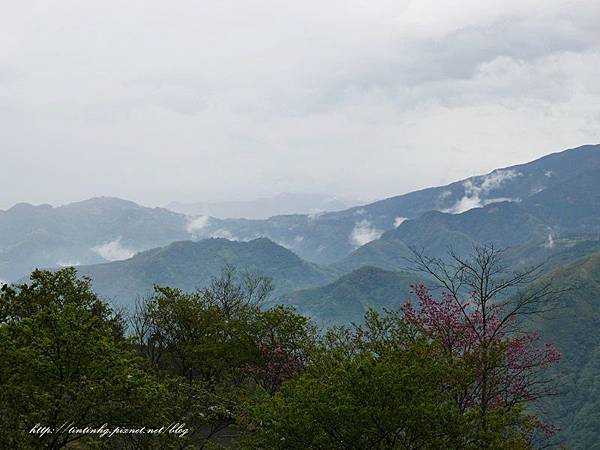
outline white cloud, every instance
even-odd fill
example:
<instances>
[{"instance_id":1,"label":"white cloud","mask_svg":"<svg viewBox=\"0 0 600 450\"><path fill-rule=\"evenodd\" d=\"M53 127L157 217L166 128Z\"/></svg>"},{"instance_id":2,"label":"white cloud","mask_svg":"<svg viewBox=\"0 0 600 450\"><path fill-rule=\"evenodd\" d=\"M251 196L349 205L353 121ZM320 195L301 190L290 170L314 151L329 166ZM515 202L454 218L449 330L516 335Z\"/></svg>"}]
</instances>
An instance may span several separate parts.
<instances>
[{"instance_id":1,"label":"white cloud","mask_svg":"<svg viewBox=\"0 0 600 450\"><path fill-rule=\"evenodd\" d=\"M502 184L507 181L522 175L522 174L513 170L497 170L484 177L480 187L481 191L486 192L492 191L497 188Z\"/></svg>"},{"instance_id":2,"label":"white cloud","mask_svg":"<svg viewBox=\"0 0 600 450\"><path fill-rule=\"evenodd\" d=\"M379 238L383 232L379 230L372 226L371 222L365 219L364 219L356 223L350 235L350 241L353 245L357 246L361 246L367 243Z\"/></svg>"},{"instance_id":3,"label":"white cloud","mask_svg":"<svg viewBox=\"0 0 600 450\"><path fill-rule=\"evenodd\" d=\"M398 216L399 217L396 217L393 224L394 228L396 228L400 226L407 218L406 217L402 217Z\"/></svg>"},{"instance_id":4,"label":"white cloud","mask_svg":"<svg viewBox=\"0 0 600 450\"><path fill-rule=\"evenodd\" d=\"M63 260L58 260L55 264L59 267L73 267L80 266L81 264L81 262L77 260L69 260L65 261Z\"/></svg>"},{"instance_id":5,"label":"white cloud","mask_svg":"<svg viewBox=\"0 0 600 450\"><path fill-rule=\"evenodd\" d=\"M222 238L230 240L245 240L236 236L230 231L224 228L220 228L215 230L210 230L209 226L211 221L210 216L199 216L195 217L189 217L186 226L186 230L193 236L199 238Z\"/></svg>"},{"instance_id":6,"label":"white cloud","mask_svg":"<svg viewBox=\"0 0 600 450\"><path fill-rule=\"evenodd\" d=\"M505 202L519 202L522 200L519 198L499 197L495 197L493 198L489 198L484 200L483 202L483 206L485 206L496 203Z\"/></svg>"},{"instance_id":7,"label":"white cloud","mask_svg":"<svg viewBox=\"0 0 600 450\"><path fill-rule=\"evenodd\" d=\"M486 196L499 187L504 183L517 177L523 175L513 170L497 170L489 174L481 177L476 177L465 181L463 184L465 195L452 206L444 211L456 214L460 213L489 204L505 201L519 201L516 199L512 199L504 197L488 197Z\"/></svg>"},{"instance_id":8,"label":"white cloud","mask_svg":"<svg viewBox=\"0 0 600 450\"><path fill-rule=\"evenodd\" d=\"M186 226L186 231L193 235L200 235L202 231L208 227L210 220L210 216L200 216L196 217L189 217Z\"/></svg>"},{"instance_id":9,"label":"white cloud","mask_svg":"<svg viewBox=\"0 0 600 450\"><path fill-rule=\"evenodd\" d=\"M230 240L242 240L233 235L229 230L225 229L217 229L217 230L210 232L210 237L213 238L222 238Z\"/></svg>"},{"instance_id":10,"label":"white cloud","mask_svg":"<svg viewBox=\"0 0 600 450\"><path fill-rule=\"evenodd\" d=\"M543 244L544 248L550 249L554 248L555 244L552 234L548 234L547 241Z\"/></svg>"},{"instance_id":11,"label":"white cloud","mask_svg":"<svg viewBox=\"0 0 600 450\"><path fill-rule=\"evenodd\" d=\"M121 243L121 239L120 237L116 239L96 246L92 248L93 251L103 258L109 261L115 261L128 259L132 257L136 253L134 250L124 247Z\"/></svg>"},{"instance_id":12,"label":"white cloud","mask_svg":"<svg viewBox=\"0 0 600 450\"><path fill-rule=\"evenodd\" d=\"M477 195L465 195L459 200L450 208L443 210L443 212L448 212L454 214L458 214L467 211L471 209L476 208L483 206L480 199Z\"/></svg>"}]
</instances>

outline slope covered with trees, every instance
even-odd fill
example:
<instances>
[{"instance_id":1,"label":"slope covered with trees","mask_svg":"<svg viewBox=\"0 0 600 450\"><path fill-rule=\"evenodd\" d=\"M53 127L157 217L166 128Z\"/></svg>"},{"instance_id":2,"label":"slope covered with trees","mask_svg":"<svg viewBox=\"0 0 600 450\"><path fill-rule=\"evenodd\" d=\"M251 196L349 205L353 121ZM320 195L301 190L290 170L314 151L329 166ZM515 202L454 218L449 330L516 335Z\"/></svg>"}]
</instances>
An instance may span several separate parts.
<instances>
[{"instance_id":1,"label":"slope covered with trees","mask_svg":"<svg viewBox=\"0 0 600 450\"><path fill-rule=\"evenodd\" d=\"M559 298L555 309L526 323L527 327L539 330L543 338L552 341L563 355L561 362L553 369L553 374L560 383L559 395L548 399L541 404L541 410L551 417L562 430L559 437L565 440L569 448L580 448L593 449L600 448L600 434L598 430L600 422L600 335L598 331L600 324L600 252L597 252L548 274L546 279L551 279L555 286L569 288Z\"/></svg>"},{"instance_id":2,"label":"slope covered with trees","mask_svg":"<svg viewBox=\"0 0 600 450\"><path fill-rule=\"evenodd\" d=\"M370 309L382 312L384 308L397 309L408 299L412 286L425 278L414 273L387 271L372 267L362 267L324 286L296 291L284 297L281 302L287 305L294 306L298 312L313 319L321 326L342 325L361 322L366 312Z\"/></svg>"},{"instance_id":3,"label":"slope covered with trees","mask_svg":"<svg viewBox=\"0 0 600 450\"><path fill-rule=\"evenodd\" d=\"M285 248L276 244L265 238L256 239L248 242L238 242L220 238L197 241L186 241L176 242L167 246L142 252L127 260L97 265L80 267L79 272L93 279L93 288L103 297L121 305L131 305L136 297L151 293L154 284L165 285L189 291L206 286L212 277L218 275L224 265L232 265L248 272L258 272L272 279L276 297L284 293L307 287L322 285L333 280L336 274L333 270L324 269L303 260Z\"/></svg>"},{"instance_id":4,"label":"slope covered with trees","mask_svg":"<svg viewBox=\"0 0 600 450\"><path fill-rule=\"evenodd\" d=\"M0 437L2 448L163 448L333 449L402 448L534 448L552 429L526 408L532 400L544 394L532 380L545 378L546 369L559 358L551 345L540 346L531 334L506 334L503 318L512 311L482 308L489 294L434 299L423 286L416 289L417 310L406 304L401 312L386 314L368 313L364 326L335 328L322 335L308 320L285 307L261 309L269 294L269 281L263 278L249 284L229 272L212 280L207 288L189 294L174 288L156 286L153 296L138 303L125 335L126 322L92 292L89 281L78 279L74 268L53 272L33 272L30 285L3 286L0 295L0 407L3 412ZM473 308L463 311L467 301Z\"/></svg>"}]
</instances>

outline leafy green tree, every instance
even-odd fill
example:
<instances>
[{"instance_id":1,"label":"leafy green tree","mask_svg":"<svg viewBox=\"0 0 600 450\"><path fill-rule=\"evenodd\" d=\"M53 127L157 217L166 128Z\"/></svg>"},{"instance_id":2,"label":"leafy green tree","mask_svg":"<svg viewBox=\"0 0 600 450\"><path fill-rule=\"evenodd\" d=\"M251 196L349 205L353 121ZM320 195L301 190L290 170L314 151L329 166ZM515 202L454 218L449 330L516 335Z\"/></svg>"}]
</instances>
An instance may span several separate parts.
<instances>
[{"instance_id":1,"label":"leafy green tree","mask_svg":"<svg viewBox=\"0 0 600 450\"><path fill-rule=\"evenodd\" d=\"M381 341L369 345L362 337L373 330L369 328L352 331L343 329L329 333L310 366L296 379L285 384L280 392L272 396L265 393L252 410L257 432L248 434L242 445L246 448L279 449L306 449L420 448L427 445L431 448L451 447L461 441L464 427L463 418L452 401L452 392L443 388L443 381L453 369L436 356L437 349L424 340L413 340L407 345L393 346Z\"/></svg>"},{"instance_id":2,"label":"leafy green tree","mask_svg":"<svg viewBox=\"0 0 600 450\"><path fill-rule=\"evenodd\" d=\"M271 310L262 310L260 306L268 296L271 288L269 280L255 275L244 273L239 276L232 267L225 267L220 276L213 279L208 287L193 293L187 293L177 289L156 286L154 295L138 304L132 322L133 338L141 353L145 355L152 371L161 377L171 379L171 415L179 417L191 427L190 438L201 447L217 442L229 442L236 431L231 427L247 414L244 409L250 395L259 386L272 392L276 391L284 381L294 377L304 368L308 357L308 347L315 339L316 331L309 321L288 308L278 307Z\"/></svg>"},{"instance_id":3,"label":"leafy green tree","mask_svg":"<svg viewBox=\"0 0 600 450\"><path fill-rule=\"evenodd\" d=\"M0 432L0 448L36 448L59 449L80 441L87 446L102 445L97 436L72 432L70 427L100 426L105 423L133 427L143 421L147 426L160 418L156 408L165 393L160 384L145 372L130 344L123 337L123 321L116 315L91 291L89 280L79 280L74 269L64 269L57 272L39 271L32 272L30 284L2 287L0 294ZM47 427L47 434L31 433L37 427Z\"/></svg>"},{"instance_id":4,"label":"leafy green tree","mask_svg":"<svg viewBox=\"0 0 600 450\"><path fill-rule=\"evenodd\" d=\"M391 313L381 316L372 311L367 314L364 325L351 328L331 329L311 357L311 362L299 376L283 385L280 391L273 395L266 391L257 393L256 402L250 409L249 422L242 446L251 449L405 449L422 448L431 449L448 448L473 449L490 448L499 449L531 449L530 435L537 425L535 418L525 413L523 406L499 407L487 412L487 425L484 431L480 426L480 407L466 407L460 402L465 393L478 379L478 368L469 357L449 357L443 336L432 336L399 314Z\"/></svg>"},{"instance_id":5,"label":"leafy green tree","mask_svg":"<svg viewBox=\"0 0 600 450\"><path fill-rule=\"evenodd\" d=\"M258 358L248 362L242 369L243 373L251 376L256 383L272 394L279 390L284 382L294 378L303 371L310 361L310 355L317 342L317 329L308 319L297 314L291 307L277 306L269 310L259 312L251 323L253 344L258 352Z\"/></svg>"},{"instance_id":6,"label":"leafy green tree","mask_svg":"<svg viewBox=\"0 0 600 450\"><path fill-rule=\"evenodd\" d=\"M495 420L504 411L508 417L514 411L519 412L532 407L538 401L555 393L555 382L548 369L560 361L562 355L553 344L541 342L539 334L523 328L526 319L537 316L554 308L558 301L571 287L555 287L552 279L542 277L542 264L517 271L506 265L503 252L492 245L475 246L471 255L465 258L450 250L446 260L428 257L414 250L415 269L426 274L436 281L443 291L441 299L435 299L424 285L413 286L418 303L416 310L408 301L403 307L404 319L418 329L421 334L439 340L449 357L472 368L476 376L463 392L459 401L461 408L476 411L479 417L480 445L484 448L495 448L490 442L490 436L494 436ZM547 424L534 415L524 414L523 418L528 425L521 429L524 436L528 434L531 442L546 440L557 431L552 424Z\"/></svg>"}]
</instances>

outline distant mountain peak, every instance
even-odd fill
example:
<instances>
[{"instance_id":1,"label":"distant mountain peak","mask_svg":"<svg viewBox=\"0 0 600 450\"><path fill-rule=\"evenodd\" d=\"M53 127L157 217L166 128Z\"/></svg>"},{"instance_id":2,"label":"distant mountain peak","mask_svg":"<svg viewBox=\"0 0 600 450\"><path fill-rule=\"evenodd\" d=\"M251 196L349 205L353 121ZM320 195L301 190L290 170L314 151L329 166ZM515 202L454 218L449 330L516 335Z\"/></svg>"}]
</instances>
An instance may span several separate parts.
<instances>
[{"instance_id":1,"label":"distant mountain peak","mask_svg":"<svg viewBox=\"0 0 600 450\"><path fill-rule=\"evenodd\" d=\"M99 197L94 197L84 200L67 204L65 207L73 207L100 206L104 207L127 208L144 208L144 207L132 201L116 197L106 196L97 196Z\"/></svg>"}]
</instances>

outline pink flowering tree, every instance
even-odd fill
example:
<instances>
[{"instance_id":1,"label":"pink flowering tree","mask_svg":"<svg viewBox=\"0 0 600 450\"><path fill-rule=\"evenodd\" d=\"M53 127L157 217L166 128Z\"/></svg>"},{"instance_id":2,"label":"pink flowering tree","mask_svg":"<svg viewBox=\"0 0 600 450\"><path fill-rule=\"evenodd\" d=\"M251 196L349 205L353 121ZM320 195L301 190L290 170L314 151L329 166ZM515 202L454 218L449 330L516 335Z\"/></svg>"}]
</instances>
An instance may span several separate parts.
<instances>
[{"instance_id":1,"label":"pink flowering tree","mask_svg":"<svg viewBox=\"0 0 600 450\"><path fill-rule=\"evenodd\" d=\"M301 373L309 361L309 350L314 344L316 337L316 330L313 324L307 319L297 314L291 309L282 306L278 306L267 311L262 312L257 321L253 324L255 331L253 339L257 352L256 358L241 369L244 374L250 376L269 393L273 394L280 389L283 383L294 378Z\"/></svg>"},{"instance_id":2,"label":"pink flowering tree","mask_svg":"<svg viewBox=\"0 0 600 450\"><path fill-rule=\"evenodd\" d=\"M492 247L476 247L473 257L467 259L450 252L448 260L429 258L414 250L416 268L433 278L444 290L437 300L423 284L412 287L417 301L415 305L409 302L403 305L404 320L417 332L439 343L448 358L464 363L472 370L473 375L457 400L462 410L478 411L481 430L487 429L490 413L499 410L524 409L527 405L543 396L553 393L552 380L548 377L546 369L560 360L560 353L552 344L542 343L538 333L521 330L522 317L532 314L537 314L550 308L555 298L563 292L552 288L551 282L541 278L542 271L540 266L513 273L501 264L502 252ZM535 418L532 427L550 434L553 430Z\"/></svg>"},{"instance_id":3,"label":"pink flowering tree","mask_svg":"<svg viewBox=\"0 0 600 450\"><path fill-rule=\"evenodd\" d=\"M300 373L305 366L303 359L293 351L278 343L259 343L260 364L249 364L242 369L244 373L251 376L264 388L271 393L275 393L281 386L284 382L292 379Z\"/></svg>"}]
</instances>

